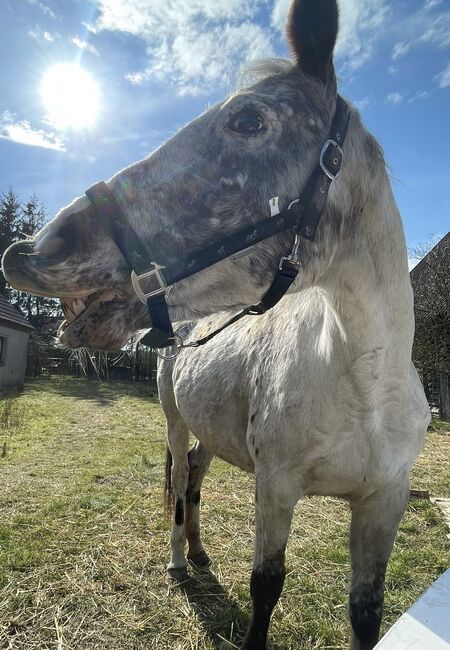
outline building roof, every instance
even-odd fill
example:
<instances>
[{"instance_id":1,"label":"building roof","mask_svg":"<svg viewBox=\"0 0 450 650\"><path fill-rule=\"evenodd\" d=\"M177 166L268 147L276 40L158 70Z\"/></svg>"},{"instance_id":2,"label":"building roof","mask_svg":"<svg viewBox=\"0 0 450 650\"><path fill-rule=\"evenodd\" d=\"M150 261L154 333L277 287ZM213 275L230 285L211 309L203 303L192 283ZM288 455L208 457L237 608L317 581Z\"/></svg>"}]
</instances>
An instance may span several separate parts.
<instances>
[{"instance_id":1,"label":"building roof","mask_svg":"<svg viewBox=\"0 0 450 650\"><path fill-rule=\"evenodd\" d=\"M0 321L7 321L14 324L31 329L35 329L26 319L20 312L17 308L10 304L5 297L0 294Z\"/></svg>"}]
</instances>

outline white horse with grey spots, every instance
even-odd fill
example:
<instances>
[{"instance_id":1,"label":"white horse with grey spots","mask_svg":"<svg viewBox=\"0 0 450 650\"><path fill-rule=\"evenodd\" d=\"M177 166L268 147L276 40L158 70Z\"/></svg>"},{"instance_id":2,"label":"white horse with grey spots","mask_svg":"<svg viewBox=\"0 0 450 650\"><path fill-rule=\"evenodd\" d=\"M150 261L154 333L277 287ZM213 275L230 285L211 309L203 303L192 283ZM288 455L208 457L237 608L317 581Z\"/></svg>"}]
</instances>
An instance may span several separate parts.
<instances>
[{"instance_id":1,"label":"white horse with grey spots","mask_svg":"<svg viewBox=\"0 0 450 650\"><path fill-rule=\"evenodd\" d=\"M264 315L245 317L199 349L184 349L175 360L162 362L159 375L160 396L167 419L175 513L169 571L182 579L186 574L185 539L189 545L187 557L199 565L209 562L199 532L200 485L214 454L255 475L256 526L251 591L253 610L242 649L265 649L271 613L283 589L285 551L295 504L306 494L331 495L347 499L352 510L350 610L354 650L371 650L378 639L382 608L385 572L399 522L408 500L410 470L423 442L430 415L420 381L411 361L414 321L404 235L380 148L362 124L357 111L351 108L341 173L332 184L315 239L298 240L301 271L289 293ZM336 83L332 59L338 24L337 0L294 0L287 24L295 62L269 62L261 78L205 112L149 157L116 174L108 183L108 190L142 243L155 253L149 261L166 267L268 215L269 200L276 196L282 211L298 196L316 166L336 109ZM59 337L66 346L119 349L135 331L148 327L148 313L133 291L127 262L86 196L62 210L34 239L13 245L4 255L3 268L9 283L21 290L60 297L67 316ZM232 311L257 302L269 287L280 259L292 250L294 233L292 228L260 242L238 259L231 258L175 283L167 297L169 313L177 322L211 317L180 329L184 340L193 340L213 329ZM189 453L189 430L199 440Z\"/></svg>"}]
</instances>

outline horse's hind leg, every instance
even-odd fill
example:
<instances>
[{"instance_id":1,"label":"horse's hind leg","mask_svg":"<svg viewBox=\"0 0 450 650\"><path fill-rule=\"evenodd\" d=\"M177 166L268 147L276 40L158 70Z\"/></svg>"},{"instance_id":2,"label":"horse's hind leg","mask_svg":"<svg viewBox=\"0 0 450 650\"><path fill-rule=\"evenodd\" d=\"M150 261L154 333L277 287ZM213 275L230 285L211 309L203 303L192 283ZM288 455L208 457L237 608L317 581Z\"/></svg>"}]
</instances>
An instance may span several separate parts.
<instances>
[{"instance_id":1,"label":"horse's hind leg","mask_svg":"<svg viewBox=\"0 0 450 650\"><path fill-rule=\"evenodd\" d=\"M172 411L169 416L166 412L167 422L168 446L170 450L169 460L166 471L171 479L171 490L173 494L174 510L174 519L171 534L171 560L167 568L169 575L176 580L184 580L188 578L185 554L185 526L184 528L186 495L189 473L188 455L189 443L189 431L186 425L177 412Z\"/></svg>"},{"instance_id":2,"label":"horse's hind leg","mask_svg":"<svg viewBox=\"0 0 450 650\"><path fill-rule=\"evenodd\" d=\"M354 500L351 502L352 511L351 534L350 538L352 570L350 593L350 616L353 630L351 650L372 650L378 640L382 614L384 595L384 583L387 564L393 545L395 536L409 496L409 478L405 477L400 484L391 485L367 498Z\"/></svg>"},{"instance_id":3,"label":"horse's hind leg","mask_svg":"<svg viewBox=\"0 0 450 650\"><path fill-rule=\"evenodd\" d=\"M200 493L202 482L210 465L213 455L198 440L189 453L189 475L188 486L186 496L186 507L185 528L189 547L187 558L194 564L198 566L207 566L209 563L209 559L203 547L200 537L199 511L200 507Z\"/></svg>"}]
</instances>

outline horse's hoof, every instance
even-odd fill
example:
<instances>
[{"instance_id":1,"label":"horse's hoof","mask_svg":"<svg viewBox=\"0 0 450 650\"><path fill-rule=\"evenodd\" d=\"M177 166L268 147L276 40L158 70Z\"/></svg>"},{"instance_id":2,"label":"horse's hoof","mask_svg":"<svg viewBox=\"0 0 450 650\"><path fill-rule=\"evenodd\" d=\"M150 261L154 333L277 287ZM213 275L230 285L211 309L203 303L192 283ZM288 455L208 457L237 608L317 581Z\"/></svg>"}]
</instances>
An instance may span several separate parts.
<instances>
[{"instance_id":1,"label":"horse's hoof","mask_svg":"<svg viewBox=\"0 0 450 650\"><path fill-rule=\"evenodd\" d=\"M189 555L187 557L190 562L197 567L206 567L210 565L210 559L206 552L205 551L201 551L192 555L187 554Z\"/></svg>"},{"instance_id":2,"label":"horse's hoof","mask_svg":"<svg viewBox=\"0 0 450 650\"><path fill-rule=\"evenodd\" d=\"M175 568L167 568L167 578L170 583L181 583L185 582L189 580L189 575L186 567L177 567L179 568L173 567Z\"/></svg>"}]
</instances>

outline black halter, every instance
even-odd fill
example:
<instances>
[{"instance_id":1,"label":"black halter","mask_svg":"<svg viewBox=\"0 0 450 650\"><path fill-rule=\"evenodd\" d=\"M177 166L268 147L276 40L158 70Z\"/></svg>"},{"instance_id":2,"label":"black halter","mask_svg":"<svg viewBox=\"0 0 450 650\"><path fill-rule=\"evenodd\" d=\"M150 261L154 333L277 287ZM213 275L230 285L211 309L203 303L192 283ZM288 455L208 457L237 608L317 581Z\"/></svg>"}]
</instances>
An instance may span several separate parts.
<instances>
[{"instance_id":1,"label":"black halter","mask_svg":"<svg viewBox=\"0 0 450 650\"><path fill-rule=\"evenodd\" d=\"M155 348L177 347L177 354L182 347L197 347L205 343L222 330L246 315L260 315L278 303L296 279L300 265L298 254L299 236L313 241L327 201L329 187L340 171L343 159L343 146L351 113L346 102L338 95L335 112L328 138L322 148L318 164L309 177L299 198L294 199L281 213L277 211L278 196L271 200L271 217L241 229L231 235L189 255L175 264L162 266L153 261L156 257L138 237L105 182L99 182L87 190L86 194L95 209L97 217L116 244L130 267L132 284L139 299L147 305L152 326L141 342ZM231 257L266 239L292 228L295 233L295 243L289 255L281 259L272 284L257 304L245 308L233 316L222 326L199 340L186 344L174 333L166 302L167 292L172 285L227 258ZM141 288L140 280L154 275L159 283L159 289L147 293Z\"/></svg>"}]
</instances>

